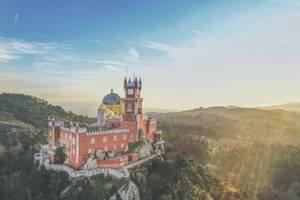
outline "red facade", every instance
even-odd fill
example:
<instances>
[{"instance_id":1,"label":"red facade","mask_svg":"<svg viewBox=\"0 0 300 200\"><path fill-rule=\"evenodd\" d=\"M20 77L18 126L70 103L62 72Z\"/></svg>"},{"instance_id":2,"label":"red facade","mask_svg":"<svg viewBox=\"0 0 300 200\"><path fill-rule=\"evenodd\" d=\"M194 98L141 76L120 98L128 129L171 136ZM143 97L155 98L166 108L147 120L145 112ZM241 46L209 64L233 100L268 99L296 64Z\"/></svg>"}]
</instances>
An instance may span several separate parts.
<instances>
[{"instance_id":1,"label":"red facade","mask_svg":"<svg viewBox=\"0 0 300 200\"><path fill-rule=\"evenodd\" d=\"M136 77L134 80L128 79L130 80L124 79L124 86L125 93L124 104L124 110L121 119L106 120L106 127L97 127L89 130L89 128L80 128L78 124L74 126L72 123L69 127L65 127L64 122L52 120L49 121L49 135L48 139L49 153L49 157L50 161L53 161L55 148L60 145L64 145L66 149L67 159L66 163L74 168L78 168L84 165L91 154L96 153L99 151L110 151L123 154L128 150L128 145L129 143L138 141L138 131L140 128L143 132L145 137L149 138L151 142L155 142L156 138L158 138L156 131L156 120L147 118L146 120L143 113L142 104L143 99L140 96L141 84L141 80L137 81ZM118 168L128 163L128 159L127 156L113 160L102 160L98 161L98 166L103 167ZM136 160L137 156L132 156L130 160Z\"/></svg>"}]
</instances>

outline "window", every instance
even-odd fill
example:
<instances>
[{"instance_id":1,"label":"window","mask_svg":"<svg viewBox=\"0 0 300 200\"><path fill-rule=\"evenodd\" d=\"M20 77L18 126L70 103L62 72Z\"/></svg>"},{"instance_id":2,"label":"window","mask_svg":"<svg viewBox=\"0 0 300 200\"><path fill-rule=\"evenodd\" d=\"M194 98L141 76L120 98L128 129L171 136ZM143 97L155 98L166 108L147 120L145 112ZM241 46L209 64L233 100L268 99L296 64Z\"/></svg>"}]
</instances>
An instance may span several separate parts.
<instances>
[{"instance_id":1,"label":"window","mask_svg":"<svg viewBox=\"0 0 300 200\"><path fill-rule=\"evenodd\" d=\"M95 138L93 138L95 137L91 138L91 144L95 144Z\"/></svg>"},{"instance_id":2,"label":"window","mask_svg":"<svg viewBox=\"0 0 300 200\"><path fill-rule=\"evenodd\" d=\"M132 104L128 104L127 107L127 111L130 112L134 109L133 108Z\"/></svg>"},{"instance_id":3,"label":"window","mask_svg":"<svg viewBox=\"0 0 300 200\"><path fill-rule=\"evenodd\" d=\"M73 154L75 154L75 149L73 149Z\"/></svg>"},{"instance_id":4,"label":"window","mask_svg":"<svg viewBox=\"0 0 300 200\"><path fill-rule=\"evenodd\" d=\"M104 136L102 140L104 144L105 143L107 142L107 137Z\"/></svg>"},{"instance_id":5,"label":"window","mask_svg":"<svg viewBox=\"0 0 300 200\"><path fill-rule=\"evenodd\" d=\"M92 152L91 149L88 149L88 153L91 153Z\"/></svg>"},{"instance_id":6,"label":"window","mask_svg":"<svg viewBox=\"0 0 300 200\"><path fill-rule=\"evenodd\" d=\"M128 95L133 95L134 94L134 90L132 89L128 89Z\"/></svg>"},{"instance_id":7,"label":"window","mask_svg":"<svg viewBox=\"0 0 300 200\"><path fill-rule=\"evenodd\" d=\"M122 142L121 147L122 148L124 148L124 144Z\"/></svg>"},{"instance_id":8,"label":"window","mask_svg":"<svg viewBox=\"0 0 300 200\"><path fill-rule=\"evenodd\" d=\"M117 141L117 136L115 134L113 137L113 141Z\"/></svg>"},{"instance_id":9,"label":"window","mask_svg":"<svg viewBox=\"0 0 300 200\"><path fill-rule=\"evenodd\" d=\"M113 149L117 149L117 145L113 145Z\"/></svg>"},{"instance_id":10,"label":"window","mask_svg":"<svg viewBox=\"0 0 300 200\"><path fill-rule=\"evenodd\" d=\"M104 150L107 151L108 149L107 145L106 147L105 145Z\"/></svg>"},{"instance_id":11,"label":"window","mask_svg":"<svg viewBox=\"0 0 300 200\"><path fill-rule=\"evenodd\" d=\"M124 134L123 136L123 140L126 140L127 139L127 135Z\"/></svg>"},{"instance_id":12,"label":"window","mask_svg":"<svg viewBox=\"0 0 300 200\"><path fill-rule=\"evenodd\" d=\"M72 138L72 144L75 145L75 138Z\"/></svg>"}]
</instances>

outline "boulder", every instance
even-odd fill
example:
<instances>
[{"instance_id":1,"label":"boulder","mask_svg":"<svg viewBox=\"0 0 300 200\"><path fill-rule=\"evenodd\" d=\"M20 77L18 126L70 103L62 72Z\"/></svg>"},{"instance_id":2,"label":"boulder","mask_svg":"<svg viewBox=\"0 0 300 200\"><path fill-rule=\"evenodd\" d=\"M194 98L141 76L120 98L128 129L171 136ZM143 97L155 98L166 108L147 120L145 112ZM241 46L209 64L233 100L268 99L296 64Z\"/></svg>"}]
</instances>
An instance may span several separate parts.
<instances>
[{"instance_id":1,"label":"boulder","mask_svg":"<svg viewBox=\"0 0 300 200\"><path fill-rule=\"evenodd\" d=\"M135 184L135 183L130 180L128 183L123 186L118 190L117 194L113 195L109 200L116 200L118 199L117 196L123 200L140 200L140 196L138 187Z\"/></svg>"}]
</instances>

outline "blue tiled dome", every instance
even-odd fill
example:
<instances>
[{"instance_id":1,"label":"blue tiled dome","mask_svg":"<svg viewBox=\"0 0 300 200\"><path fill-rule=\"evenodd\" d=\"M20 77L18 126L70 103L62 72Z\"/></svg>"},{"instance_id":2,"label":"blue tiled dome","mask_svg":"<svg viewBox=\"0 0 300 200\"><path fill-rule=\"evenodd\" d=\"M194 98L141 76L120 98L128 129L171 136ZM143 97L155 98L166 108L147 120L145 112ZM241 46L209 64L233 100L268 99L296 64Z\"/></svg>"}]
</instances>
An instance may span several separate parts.
<instances>
[{"instance_id":1,"label":"blue tiled dome","mask_svg":"<svg viewBox=\"0 0 300 200\"><path fill-rule=\"evenodd\" d=\"M114 90L111 90L111 93L106 95L103 99L102 103L107 105L111 105L120 104L120 96L117 94L112 91Z\"/></svg>"}]
</instances>

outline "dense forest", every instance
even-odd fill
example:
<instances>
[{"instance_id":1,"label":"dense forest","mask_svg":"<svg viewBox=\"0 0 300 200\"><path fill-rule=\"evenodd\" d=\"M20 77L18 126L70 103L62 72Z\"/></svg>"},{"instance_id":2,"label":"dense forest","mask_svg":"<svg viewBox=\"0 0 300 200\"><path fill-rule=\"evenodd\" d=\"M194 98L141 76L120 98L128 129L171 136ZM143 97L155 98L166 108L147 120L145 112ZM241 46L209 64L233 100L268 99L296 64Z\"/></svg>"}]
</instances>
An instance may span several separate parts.
<instances>
[{"instance_id":1,"label":"dense forest","mask_svg":"<svg viewBox=\"0 0 300 200\"><path fill-rule=\"evenodd\" d=\"M196 199L221 199L225 200L242 199L272 199L279 200L300 198L300 113L293 112L238 108L230 108L216 107L207 109L201 108L183 112L169 113L150 113L159 120L159 128L163 130L165 142L166 155L131 171L131 179L139 188L141 199ZM108 199L129 180L117 180L108 176L104 177L100 175L74 182L69 181L66 173L58 173L40 168L33 163L33 154L39 151L40 144L46 143L48 116L68 121L78 121L82 124L93 123L95 119L64 111L61 107L52 105L41 99L30 96L18 94L0 94L0 199Z\"/></svg>"},{"instance_id":2,"label":"dense forest","mask_svg":"<svg viewBox=\"0 0 300 200\"><path fill-rule=\"evenodd\" d=\"M243 108L236 108L214 107L212 108L201 108L188 111L173 113L153 113L151 114L159 120L159 126L165 133L167 156L171 159L175 159L180 156L192 160L205 166L235 188L239 194L231 199L275 199L279 200L292 199L300 199L300 113L280 110L266 110Z\"/></svg>"}]
</instances>

